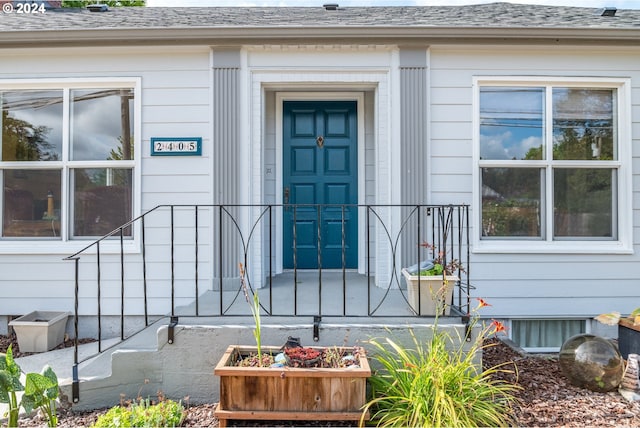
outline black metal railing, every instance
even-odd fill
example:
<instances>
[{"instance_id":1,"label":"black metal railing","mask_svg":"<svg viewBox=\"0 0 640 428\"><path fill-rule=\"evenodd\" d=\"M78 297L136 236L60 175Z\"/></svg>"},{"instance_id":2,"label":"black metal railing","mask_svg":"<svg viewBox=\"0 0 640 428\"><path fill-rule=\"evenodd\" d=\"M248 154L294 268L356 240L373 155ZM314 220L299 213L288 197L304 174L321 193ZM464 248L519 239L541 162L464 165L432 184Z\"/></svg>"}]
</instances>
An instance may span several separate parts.
<instances>
[{"instance_id":1,"label":"black metal railing","mask_svg":"<svg viewBox=\"0 0 640 428\"><path fill-rule=\"evenodd\" d=\"M470 286L469 277L469 207L465 205L159 205L97 240L66 259L75 262L75 307L74 330L77 339L81 314L97 318L98 352L103 352L103 317L119 317L120 340L136 333L127 333L125 321L133 317L143 318L144 328L152 324L151 318L170 318L169 342L179 317L220 317L249 315L242 283L248 288L248 293L258 293L262 310L265 316L313 316L316 328L322 317L403 317L420 316L420 292L417 305L409 302L400 269L428 258L441 257L445 263L455 258L463 267L454 272L459 278L451 301L452 315L463 317L469 313ZM315 269L300 269L299 252L309 242L301 242L297 226L292 226L291 240L283 243L284 213L295 219L298 212L316 212L309 224L315 224L314 240L317 263ZM327 237L322 221L328 209L340 214L332 221L339 223L339 242L333 246L340 252L340 264L329 269L323 267L323 242ZM358 221L360 225L356 248L347 244L346 230ZM292 252L293 266L283 270L283 246ZM76 342L74 357L74 392L77 387L79 362ZM348 251L358 251L356 266L349 266L346 260ZM238 263L242 263L247 276L240 282ZM351 214L351 224L346 223L347 209Z\"/></svg>"}]
</instances>

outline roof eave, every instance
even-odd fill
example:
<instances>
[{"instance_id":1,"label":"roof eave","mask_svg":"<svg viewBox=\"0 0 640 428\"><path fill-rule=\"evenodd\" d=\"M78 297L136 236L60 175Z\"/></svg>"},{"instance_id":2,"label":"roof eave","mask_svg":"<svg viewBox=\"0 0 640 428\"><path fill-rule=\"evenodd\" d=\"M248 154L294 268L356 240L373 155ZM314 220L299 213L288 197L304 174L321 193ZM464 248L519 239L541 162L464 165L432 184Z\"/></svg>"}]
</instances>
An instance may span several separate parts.
<instances>
[{"instance_id":1,"label":"roof eave","mask_svg":"<svg viewBox=\"0 0 640 428\"><path fill-rule=\"evenodd\" d=\"M268 43L289 41L315 43L331 40L350 43L367 41L371 43L387 42L391 40L419 40L431 43L441 42L452 43L499 43L512 44L536 42L541 43L570 43L599 45L604 44L622 43L626 45L640 45L640 29L617 29L523 28L415 27L379 27L325 27L319 28L275 27L176 28L71 30L17 31L0 33L0 47L104 46L126 44L154 45L169 44L216 43L221 40L242 43Z\"/></svg>"}]
</instances>

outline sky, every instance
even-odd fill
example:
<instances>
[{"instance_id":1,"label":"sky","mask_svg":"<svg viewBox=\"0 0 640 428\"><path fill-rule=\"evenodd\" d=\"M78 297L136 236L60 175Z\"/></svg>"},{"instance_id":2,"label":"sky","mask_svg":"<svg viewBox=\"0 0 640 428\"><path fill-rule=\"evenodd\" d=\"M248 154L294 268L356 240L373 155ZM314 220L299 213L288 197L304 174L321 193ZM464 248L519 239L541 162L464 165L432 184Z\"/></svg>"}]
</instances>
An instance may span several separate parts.
<instances>
[{"instance_id":1,"label":"sky","mask_svg":"<svg viewBox=\"0 0 640 428\"><path fill-rule=\"evenodd\" d=\"M441 5L461 5L499 2L504 0L178 0L147 0L147 6L163 6L167 7L176 6L239 6L243 7L258 6L321 6L326 3L336 3L343 7L354 6L418 6ZM508 0L512 3L585 7L592 7L596 8L610 6L620 9L640 9L640 0Z\"/></svg>"}]
</instances>

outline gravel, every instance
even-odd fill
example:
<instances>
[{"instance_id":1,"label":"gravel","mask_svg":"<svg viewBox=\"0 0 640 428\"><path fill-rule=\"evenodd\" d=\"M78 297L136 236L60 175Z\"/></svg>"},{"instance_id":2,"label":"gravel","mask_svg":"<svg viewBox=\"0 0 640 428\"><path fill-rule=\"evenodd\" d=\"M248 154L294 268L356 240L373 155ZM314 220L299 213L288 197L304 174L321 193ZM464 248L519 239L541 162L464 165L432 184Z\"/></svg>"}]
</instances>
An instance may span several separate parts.
<instances>
[{"instance_id":1,"label":"gravel","mask_svg":"<svg viewBox=\"0 0 640 428\"><path fill-rule=\"evenodd\" d=\"M483 364L488 367L506 363L505 369L510 369L515 373L502 375L505 380L516 383L523 388L517 394L519 402L515 409L514 418L518 427L640 427L640 402L629 403L617 392L599 393L572 386L561 372L556 355L531 355L520 352L500 341L489 340L483 356ZM216 427L219 423L213 415L215 403L188 406L183 427ZM89 427L106 409L89 412L76 412L60 410L59 419L59 427ZM316 421L306 422L268 422L262 423L252 422L239 422L237 426L276 426L280 427L301 426L353 426L350 422L329 424ZM19 425L25 427L46 427L46 421L36 414L28 418L21 418ZM9 337L0 335L0 352L4 352L9 343L15 342ZM22 355L14 344L15 356Z\"/></svg>"}]
</instances>

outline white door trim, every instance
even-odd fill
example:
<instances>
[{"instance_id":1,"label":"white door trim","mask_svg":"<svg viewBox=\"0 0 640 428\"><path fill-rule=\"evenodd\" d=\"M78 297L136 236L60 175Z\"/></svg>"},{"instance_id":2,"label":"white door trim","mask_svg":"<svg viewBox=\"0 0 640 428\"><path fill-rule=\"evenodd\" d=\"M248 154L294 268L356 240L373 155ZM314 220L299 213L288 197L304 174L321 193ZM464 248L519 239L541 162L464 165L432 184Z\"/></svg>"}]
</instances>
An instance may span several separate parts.
<instances>
[{"instance_id":1,"label":"white door trim","mask_svg":"<svg viewBox=\"0 0 640 428\"><path fill-rule=\"evenodd\" d=\"M273 106L267 106L267 93L288 93L295 97L312 94L315 98L324 92L331 96L337 94L364 94L370 91L374 95L372 115L375 121L365 129L359 129L359 138L371 140L364 145L375 152L375 159L368 159L363 147L358 154L365 159L359 165L359 186L363 186L363 190L359 189L359 203L390 204L400 194L399 189L392 189L396 181L393 177L395 158L399 159L400 153L392 147L392 141L398 137L399 131L392 123L392 106L397 101L390 93L393 79L397 77L390 68L380 67L363 68L354 65L349 69L344 68L314 69L302 66L290 68L275 67L271 68L247 67L242 80L242 95L248 97L243 121L247 126L241 130L242 158L246 160L241 164L240 187L247 190L242 200L252 204L263 204L267 201L282 202L282 184L280 171L272 171L278 191L267 199L265 177L265 142L269 137L270 121L275 120L277 126L282 118L267 118L267 114ZM265 257L264 245L268 243L260 239L251 246L248 256L252 263L256 284L262 281L271 262L274 274L282 273L282 254L276 250L270 263ZM386 284L391 268L388 245L375 249L375 259L372 271L378 276L382 275ZM373 200L366 200L365 165L368 161L375 180ZM365 249L359 250L358 273L365 274L367 268ZM280 241L273 244L281 245L281 225L274 238ZM357 114L364 121L364 102ZM364 240L366 228L361 230L359 239ZM279 163L282 156L274 153ZM364 220L358 223L365 227ZM365 132L371 133L366 139Z\"/></svg>"}]
</instances>

